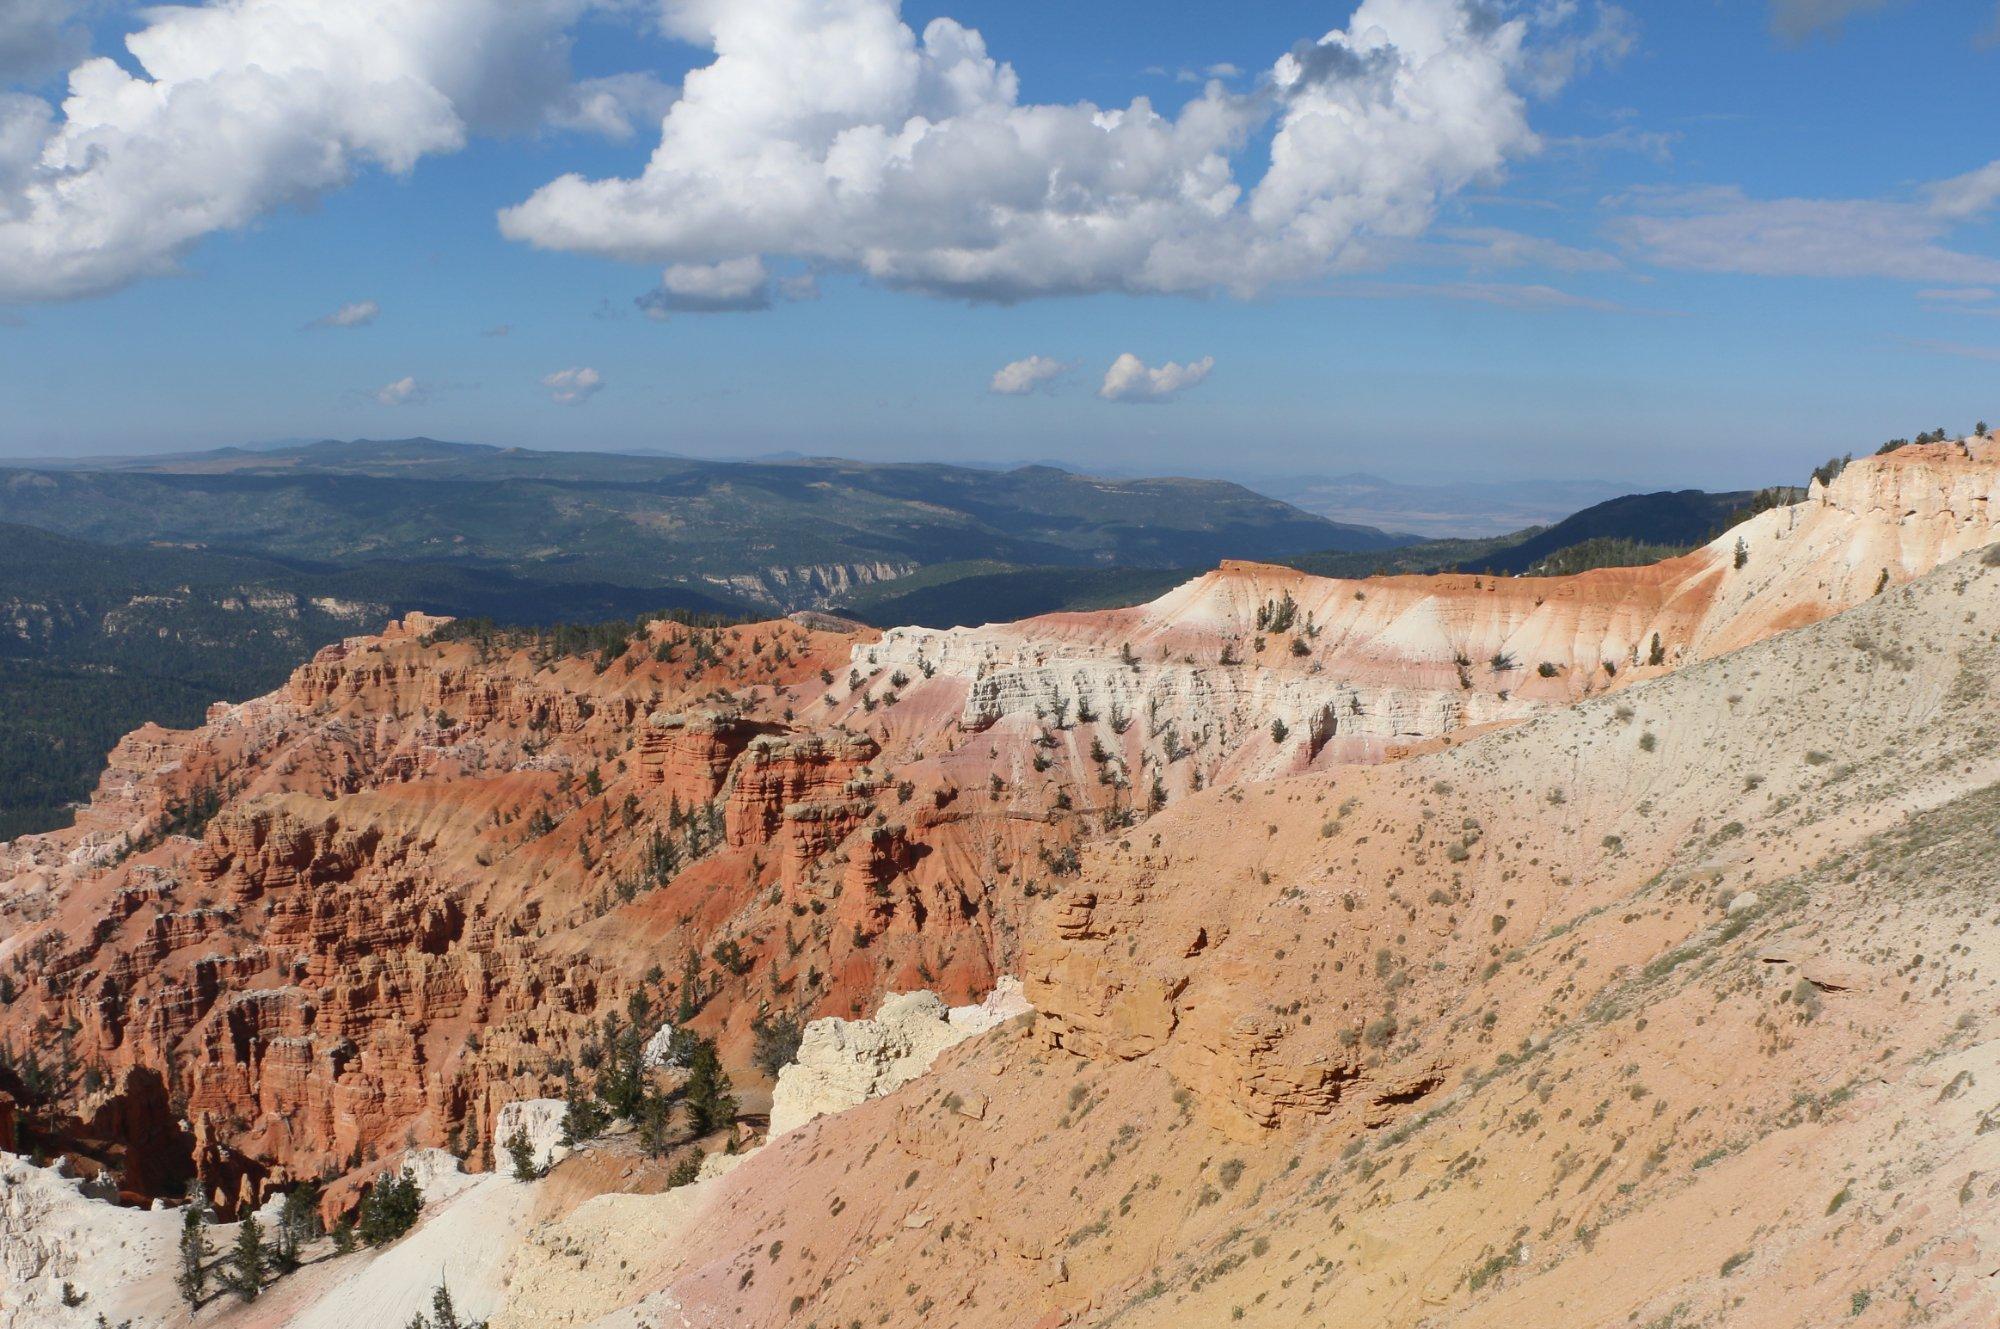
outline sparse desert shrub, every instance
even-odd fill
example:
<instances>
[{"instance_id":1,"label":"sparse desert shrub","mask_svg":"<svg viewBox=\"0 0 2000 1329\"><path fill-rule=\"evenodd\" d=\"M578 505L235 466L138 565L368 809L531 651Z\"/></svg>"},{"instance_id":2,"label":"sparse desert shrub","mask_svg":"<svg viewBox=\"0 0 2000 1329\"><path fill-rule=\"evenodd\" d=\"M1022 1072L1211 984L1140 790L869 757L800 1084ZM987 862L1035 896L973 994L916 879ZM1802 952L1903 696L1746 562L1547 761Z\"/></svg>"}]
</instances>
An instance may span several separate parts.
<instances>
[{"instance_id":1,"label":"sparse desert shrub","mask_svg":"<svg viewBox=\"0 0 2000 1329\"><path fill-rule=\"evenodd\" d=\"M1504 1271L1512 1261L1505 1251L1493 1255L1469 1272L1466 1279L1469 1290L1476 1293Z\"/></svg>"}]
</instances>

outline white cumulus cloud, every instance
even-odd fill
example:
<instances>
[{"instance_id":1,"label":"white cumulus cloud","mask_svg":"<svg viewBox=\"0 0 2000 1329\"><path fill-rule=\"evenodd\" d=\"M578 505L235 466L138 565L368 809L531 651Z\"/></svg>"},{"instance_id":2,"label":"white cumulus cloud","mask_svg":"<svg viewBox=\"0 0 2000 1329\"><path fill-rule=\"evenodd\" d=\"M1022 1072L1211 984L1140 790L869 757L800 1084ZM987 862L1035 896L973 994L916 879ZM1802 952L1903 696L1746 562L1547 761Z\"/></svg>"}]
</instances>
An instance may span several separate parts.
<instances>
[{"instance_id":1,"label":"white cumulus cloud","mask_svg":"<svg viewBox=\"0 0 2000 1329\"><path fill-rule=\"evenodd\" d=\"M335 311L314 320L306 326L310 329L318 330L347 329L366 326L373 323L380 314L380 305L372 299L345 304Z\"/></svg>"},{"instance_id":2,"label":"white cumulus cloud","mask_svg":"<svg viewBox=\"0 0 2000 1329\"><path fill-rule=\"evenodd\" d=\"M990 55L981 34L943 17L914 32L891 0L663 0L666 29L712 49L714 60L688 74L647 167L634 178L559 177L500 216L505 235L544 247L691 270L788 258L859 271L885 284L944 296L1001 301L1070 293L1252 291L1365 262L1371 243L1422 234L1443 199L1537 149L1526 100L1620 43L1590 38L1622 11L1566 1L1500 9L1481 0L1361 0L1348 24L1275 59L1253 93L1235 94L1216 81L1171 118L1142 97L1123 107L1023 103L1015 70ZM1253 183L1238 180L1232 158L1262 129L1271 132L1269 169Z\"/></svg>"},{"instance_id":3,"label":"white cumulus cloud","mask_svg":"<svg viewBox=\"0 0 2000 1329\"><path fill-rule=\"evenodd\" d=\"M547 389L553 402L564 405L580 405L598 392L604 385L603 377L595 368L577 367L551 373L541 380L542 386Z\"/></svg>"},{"instance_id":4,"label":"white cumulus cloud","mask_svg":"<svg viewBox=\"0 0 2000 1329\"><path fill-rule=\"evenodd\" d=\"M771 278L760 258L753 256L709 264L680 264L669 266L662 275L661 286L639 298L638 305L653 317L664 317L674 312L719 312L769 309L773 299Z\"/></svg>"},{"instance_id":5,"label":"white cumulus cloud","mask_svg":"<svg viewBox=\"0 0 2000 1329\"><path fill-rule=\"evenodd\" d=\"M0 4L0 83L35 81L63 67L87 50L87 34L78 20L83 5L77 0L7 0Z\"/></svg>"},{"instance_id":6,"label":"white cumulus cloud","mask_svg":"<svg viewBox=\"0 0 2000 1329\"><path fill-rule=\"evenodd\" d=\"M994 373L989 384L989 392L1000 395L1027 395L1050 385L1069 371L1069 365L1046 356L1032 355L1023 359L1009 363Z\"/></svg>"},{"instance_id":7,"label":"white cumulus cloud","mask_svg":"<svg viewBox=\"0 0 2000 1329\"><path fill-rule=\"evenodd\" d=\"M786 297L802 272L857 271L889 286L995 302L1083 292L1251 292L1367 264L1377 248L1423 234L1443 200L1539 149L1527 102L1629 46L1623 12L1606 0L1359 0L1346 24L1237 79L1232 65L1172 115L1141 97L1122 107L1023 102L1015 70L990 54L980 33L944 17L913 30L893 0L206 0L141 9L123 60L81 59L61 103L0 91L0 304L90 297L178 267L201 238L314 199L372 168L400 174L477 136L556 128L660 137L646 167L631 179L560 176L500 217L505 234L542 247L611 256L665 270L649 311L759 309ZM656 12L663 30L714 53L675 90L644 71L575 82L569 60L572 27L590 9ZM79 0L0 0L0 73L80 59ZM1238 160L1263 161L1261 177L1239 179Z\"/></svg>"},{"instance_id":8,"label":"white cumulus cloud","mask_svg":"<svg viewBox=\"0 0 2000 1329\"><path fill-rule=\"evenodd\" d=\"M390 407L421 403L428 399L429 388L411 375L381 386L372 394L375 401L382 406Z\"/></svg>"},{"instance_id":9,"label":"white cumulus cloud","mask_svg":"<svg viewBox=\"0 0 2000 1329\"><path fill-rule=\"evenodd\" d=\"M73 298L102 293L140 277L171 271L200 238L340 186L366 166L405 174L425 155L456 150L474 133L532 129L570 94L567 29L587 0L211 0L207 4L141 9L142 26L126 39L130 67L100 56L74 66L59 114L40 98L0 96L0 303Z\"/></svg>"},{"instance_id":10,"label":"white cumulus cloud","mask_svg":"<svg viewBox=\"0 0 2000 1329\"><path fill-rule=\"evenodd\" d=\"M641 130L657 130L668 108L677 96L678 90L645 72L630 72L580 81L547 112L547 124L556 129L599 134L617 140L629 139Z\"/></svg>"},{"instance_id":11,"label":"white cumulus cloud","mask_svg":"<svg viewBox=\"0 0 2000 1329\"><path fill-rule=\"evenodd\" d=\"M1124 353L1119 356L1106 373L1098 395L1106 401L1155 403L1168 401L1207 378L1216 364L1212 356L1184 364L1170 362L1150 368L1133 353Z\"/></svg>"}]
</instances>

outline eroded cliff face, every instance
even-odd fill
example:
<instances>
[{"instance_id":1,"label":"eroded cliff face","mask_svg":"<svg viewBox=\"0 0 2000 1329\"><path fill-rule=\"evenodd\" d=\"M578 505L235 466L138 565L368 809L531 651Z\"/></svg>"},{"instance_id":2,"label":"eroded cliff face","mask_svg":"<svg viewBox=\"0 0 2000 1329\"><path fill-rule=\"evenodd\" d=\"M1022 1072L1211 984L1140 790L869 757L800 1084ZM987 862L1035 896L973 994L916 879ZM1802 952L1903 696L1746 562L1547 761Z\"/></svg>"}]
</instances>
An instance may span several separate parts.
<instances>
[{"instance_id":1,"label":"eroded cliff face","mask_svg":"<svg viewBox=\"0 0 2000 1329\"><path fill-rule=\"evenodd\" d=\"M175 1193L196 1173L226 1213L304 1177L353 1174L407 1144L456 1148L478 1166L489 1161L500 1106L554 1092L601 1020L642 989L657 1011L687 1001L754 1095L747 1053L753 1021L768 1010L861 1017L886 993L928 986L956 1003L980 998L1017 965L1021 917L1079 837L1130 813L1131 790L1094 779L1086 756L1040 761L1024 736L1001 762L939 719L951 708L893 670L849 668L873 634L784 622L721 629L656 623L638 639L567 653L545 639L455 636L443 622L420 617L320 653L278 695L215 711L196 733L143 730L125 741L74 830L7 845L0 901L0 1043L13 1063L32 1056L43 1083L25 1108L24 1135L111 1176L134 1198Z\"/></svg>"},{"instance_id":2,"label":"eroded cliff face","mask_svg":"<svg viewBox=\"0 0 2000 1329\"><path fill-rule=\"evenodd\" d=\"M1915 448L1857 464L1799 506L1767 513L1683 560L1562 579L1390 578L1338 582L1234 563L1142 608L967 631L873 633L818 621L707 628L656 622L636 640L569 649L548 640L478 638L421 617L321 653L273 697L216 709L198 732L139 731L126 740L74 830L0 846L1 1047L38 1052L56 1087L22 1106L20 1134L67 1146L138 1196L168 1192L197 1170L227 1210L305 1176L351 1173L408 1144L454 1148L484 1166L502 1104L553 1094L598 1023L643 988L655 1011L686 998L745 1086L751 1023L767 1010L865 1017L886 993L924 988L962 1004L1018 972L1046 999L1047 1051L1184 1078L1206 1127L1232 1137L1326 1120L1369 1125L1435 1094L1459 1063L1428 1049L1385 1068L1361 1007L1313 1020L1268 994L1282 966L1231 941L1251 906L1230 853L1276 833L1230 784L1405 755L1629 685L1877 596L1951 554L1987 543L2000 456L1982 443ZM1380 965L1374 935L1400 909L1406 938L1466 928L1431 916L1467 888L1428 878L1421 890L1319 892L1315 913L1354 924L1319 942L1321 965L1285 979L1307 987ZM1205 832L1229 843L1171 848L1145 820L1193 796L1237 811ZM1543 887L1510 855L1484 947L1503 949ZM1383 844L1416 831L1393 817L1367 829L1330 794L1310 834ZM1460 826L1436 869L1459 879L1479 869L1481 837ZM1125 866L1077 879L1080 847L1108 836ZM1198 917L1159 911L1193 884L1215 905Z\"/></svg>"},{"instance_id":3,"label":"eroded cliff face","mask_svg":"<svg viewBox=\"0 0 2000 1329\"><path fill-rule=\"evenodd\" d=\"M1562 578L1499 578L1456 575L1325 579L1270 565L1232 562L1141 607L1100 613L1066 614L983 628L890 630L870 652L871 660L962 679L966 690L960 723L973 731L1012 720L1097 714L1136 725L1161 756L1186 748L1231 754L1219 767L1227 778L1248 779L1384 758L1455 731L1522 719L1545 707L1592 696L1840 612L2000 536L2000 442L1989 438L1914 447L1853 463L1828 486L1814 483L1805 502L1760 514L1687 556L1640 568L1604 569Z\"/></svg>"},{"instance_id":4,"label":"eroded cliff face","mask_svg":"<svg viewBox=\"0 0 2000 1329\"><path fill-rule=\"evenodd\" d=\"M1408 761L1207 792L1085 852L1082 873L1032 920L1024 976L1037 1017L945 1051L929 1074L894 1094L780 1136L734 1171L631 1290L574 1275L610 1305L669 1307L690 1326L818 1323L1100 1325L1356 1323L1407 1326L1847 1323L1989 1325L1999 1314L2000 1209L1993 1202L2000 1147L1987 1080L2000 1072L2000 951L1989 927L2000 885L1988 844L2000 775L1994 744L2000 568L1973 558L1800 632Z\"/></svg>"},{"instance_id":5,"label":"eroded cliff face","mask_svg":"<svg viewBox=\"0 0 2000 1329\"><path fill-rule=\"evenodd\" d=\"M767 604L782 609L807 609L829 605L853 590L906 577L917 570L918 564L886 561L803 565L774 565L758 571L728 576L707 576L705 580L751 602Z\"/></svg>"}]
</instances>

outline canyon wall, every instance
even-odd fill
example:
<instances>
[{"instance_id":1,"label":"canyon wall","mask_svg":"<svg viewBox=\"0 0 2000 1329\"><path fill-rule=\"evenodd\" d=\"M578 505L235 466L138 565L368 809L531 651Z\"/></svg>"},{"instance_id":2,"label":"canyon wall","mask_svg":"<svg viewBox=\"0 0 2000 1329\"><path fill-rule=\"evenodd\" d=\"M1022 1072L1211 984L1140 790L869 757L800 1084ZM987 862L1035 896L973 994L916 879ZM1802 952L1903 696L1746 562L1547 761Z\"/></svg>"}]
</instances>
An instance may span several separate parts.
<instances>
[{"instance_id":1,"label":"canyon wall","mask_svg":"<svg viewBox=\"0 0 2000 1329\"><path fill-rule=\"evenodd\" d=\"M954 1003L978 999L1025 964L1065 1055L1158 1059L1244 1090L1215 1120L1264 1127L1340 1109L1378 1115L1434 1092L1427 1066L1366 1078L1329 1023L1305 1036L1283 1010L1230 1015L1221 1000L1183 1011L1188 962L1217 951L1234 922L1224 913L1134 931L1149 899L1180 889L1184 865L1157 860L1114 882L1076 883L1090 843L1147 844L1146 818L1233 784L1407 756L1606 694L1888 594L1942 560L1993 539L1994 443L1916 447L1855 464L1799 505L1764 513L1684 559L1564 578L1396 577L1335 581L1232 563L1142 607L978 629L877 633L817 620L710 628L656 621L630 641L574 643L464 629L422 616L322 652L272 697L215 709L200 731L141 730L124 740L74 829L0 846L0 1050L38 1058L53 1088L20 1101L16 1129L138 1197L173 1193L193 1173L230 1212L306 1176L354 1176L408 1144L450 1148L486 1168L502 1104L552 1095L609 1013L686 1007L745 1085L762 1092L747 1055L760 1016L866 1017L888 993L925 988ZM1268 975L1246 958L1236 980L1252 991ZM1120 944L1151 957L1143 967L1111 963ZM1346 836L1354 824L1329 808L1318 824Z\"/></svg>"}]
</instances>

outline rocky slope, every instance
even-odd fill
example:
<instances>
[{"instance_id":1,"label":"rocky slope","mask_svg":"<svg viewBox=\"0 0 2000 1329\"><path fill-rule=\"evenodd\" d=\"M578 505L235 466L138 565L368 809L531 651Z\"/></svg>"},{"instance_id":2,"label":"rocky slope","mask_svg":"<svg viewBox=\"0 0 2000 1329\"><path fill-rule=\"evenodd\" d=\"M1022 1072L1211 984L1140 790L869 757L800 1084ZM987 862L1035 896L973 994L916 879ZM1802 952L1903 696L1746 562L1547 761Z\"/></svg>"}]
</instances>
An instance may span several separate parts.
<instances>
[{"instance_id":1,"label":"rocky slope","mask_svg":"<svg viewBox=\"0 0 2000 1329\"><path fill-rule=\"evenodd\" d=\"M1037 916L1026 967L1038 1019L959 1046L903 1091L786 1134L746 1160L622 1289L577 1269L578 1314L545 1319L525 1309L500 1323L623 1324L613 1308L640 1304L691 1325L989 1324L1782 1325L1992 1324L1999 1315L2000 1170L2000 955L1991 936L2000 887L1989 844L2000 779L1995 736L2000 568L1974 557L1826 623L1405 762L1207 792L1086 853L1083 875ZM624 1225L644 1229L645 1202L633 1201Z\"/></svg>"},{"instance_id":2,"label":"rocky slope","mask_svg":"<svg viewBox=\"0 0 2000 1329\"><path fill-rule=\"evenodd\" d=\"M1465 1075L1467 1046L1499 1049L1603 974L1515 970L1491 1023L1451 1040L1410 1042L1468 999L1467 974L1520 963L1513 951L1577 912L1630 897L1700 831L1734 853L1758 841L1660 749L1702 771L1722 758L1685 740L1741 741L1738 700L1675 689L1742 645L1866 602L1866 615L1904 602L1896 589L1998 533L1988 510L2000 476L1992 441L1911 449L1854 465L1804 504L1764 514L1712 547L1662 565L1564 579L1321 579L1233 564L1134 611L1064 615L991 629L877 634L824 620L712 628L653 622L634 640L479 635L416 617L378 638L357 638L301 668L283 693L216 710L201 730L140 730L124 743L75 830L0 848L0 1089L24 1099L23 1141L62 1147L135 1197L174 1193L195 1172L231 1213L301 1178L368 1176L406 1145L445 1147L490 1166L497 1118L507 1103L547 1097L611 1011L687 1007L696 1030L716 1035L752 1106L763 1101L747 1047L761 1015L863 1016L888 993L928 987L949 1003L987 994L1008 973L1025 973L1040 1028L944 1054L945 1068L992 1056L995 1075L1062 1083L1062 1093L1009 1093L1037 1130L1124 1155L1135 1168L1181 1129L1267 1145L1271 1132L1354 1133L1439 1102ZM1016 1251L966 1285L1008 1307L1098 1313L1140 1273L1122 1243ZM1619 719L1649 763L1598 768L1611 759L1568 728L1639 702L1602 696L1699 696L1672 729ZM955 1108L941 1137L909 1090L851 1115L951 1165L993 1156L965 1143ZM1145 1107L1112 1144L1074 1126L1096 1112L1098 1078ZM1038 1187L1068 1155L1041 1156L1041 1172L997 1172L948 1196L1003 1208L1001 1178ZM1078 1213L1140 1203L1105 1186L1132 1168L1097 1166L1069 1200ZM846 1145L801 1145L821 1124L791 1132L743 1169L748 1179L805 1149L844 1162ZM1804 794L1767 769L1735 776L1731 797L1761 806ZM676 1297L708 1305L712 1289L669 1251L655 1262ZM1577 747L1499 772L1496 756L1540 733ZM1639 914L1586 955L1586 965L1642 948ZM1201 1149L1158 1160L1166 1184L1193 1188ZM1908 647L1880 641L1866 658L1895 681ZM1457 744L1501 723L1547 713L1533 728ZM1828 741L1808 775L1855 760ZM1272 933L1270 918L1300 910L1296 938ZM1904 693L1874 698L1883 733ZM1791 859L1766 845L1750 878ZM1430 752L1378 772L1347 764ZM993 1081L943 1091L994 1097Z\"/></svg>"}]
</instances>

